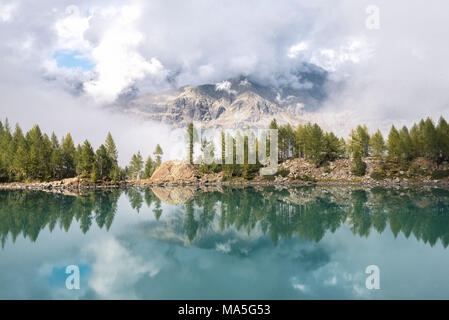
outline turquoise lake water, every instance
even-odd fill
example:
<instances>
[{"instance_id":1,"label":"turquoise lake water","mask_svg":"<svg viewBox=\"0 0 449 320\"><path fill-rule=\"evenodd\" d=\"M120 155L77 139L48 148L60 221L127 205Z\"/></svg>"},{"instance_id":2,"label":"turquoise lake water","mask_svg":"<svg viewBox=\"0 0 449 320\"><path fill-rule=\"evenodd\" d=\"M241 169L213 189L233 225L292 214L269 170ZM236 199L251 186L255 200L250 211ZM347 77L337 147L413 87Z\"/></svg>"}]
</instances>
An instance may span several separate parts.
<instances>
[{"instance_id":1,"label":"turquoise lake water","mask_svg":"<svg viewBox=\"0 0 449 320\"><path fill-rule=\"evenodd\" d=\"M96 191L65 195L35 191L0 191L0 299L449 299L449 189L433 187L399 188L337 187L310 186L282 188L269 187L251 188L211 187L202 189L191 187ZM79 268L79 290L68 290L66 268L71 265ZM365 273L367 266L378 266L379 289L368 289L365 282L371 274Z\"/></svg>"}]
</instances>

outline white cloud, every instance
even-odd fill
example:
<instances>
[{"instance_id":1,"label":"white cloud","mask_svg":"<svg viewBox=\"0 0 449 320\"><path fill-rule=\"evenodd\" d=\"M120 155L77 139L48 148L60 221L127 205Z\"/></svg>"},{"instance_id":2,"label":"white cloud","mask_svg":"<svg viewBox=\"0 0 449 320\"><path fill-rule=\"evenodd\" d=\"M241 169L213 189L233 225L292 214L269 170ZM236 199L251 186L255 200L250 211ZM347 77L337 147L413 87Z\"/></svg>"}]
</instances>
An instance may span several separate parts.
<instances>
[{"instance_id":1,"label":"white cloud","mask_svg":"<svg viewBox=\"0 0 449 320\"><path fill-rule=\"evenodd\" d=\"M131 288L138 282L140 278L146 275L152 277L156 275L160 270L160 266L155 262L146 260L142 257L133 255L129 250L124 247L114 238L100 239L97 243L92 245L89 249L94 255L95 261L92 265L92 274L89 279L89 285L102 299L131 299L137 297L130 296L130 292L134 292L134 290L125 290Z\"/></svg>"},{"instance_id":2,"label":"white cloud","mask_svg":"<svg viewBox=\"0 0 449 320\"><path fill-rule=\"evenodd\" d=\"M290 47L287 56L290 58L296 58L299 54L299 53L308 49L308 47L307 43L303 42L301 42L297 44Z\"/></svg>"},{"instance_id":3,"label":"white cloud","mask_svg":"<svg viewBox=\"0 0 449 320\"><path fill-rule=\"evenodd\" d=\"M236 91L231 89L232 84L231 82L226 80L227 81L221 81L223 82L216 83L215 87L216 91L223 91L228 93L229 94L236 94Z\"/></svg>"},{"instance_id":4,"label":"white cloud","mask_svg":"<svg viewBox=\"0 0 449 320\"><path fill-rule=\"evenodd\" d=\"M142 14L139 5L125 5L117 7L94 8L88 16L83 16L77 6L69 6L66 12L70 15L56 22L56 28L58 36L58 49L68 49L87 53L95 64L95 77L84 83L84 90L100 103L109 103L114 101L121 92L138 81L150 76L160 79L166 74L160 61L156 58L146 59L138 52L138 48L144 39L142 33L137 29L136 24ZM99 22L100 28L96 27Z\"/></svg>"},{"instance_id":5,"label":"white cloud","mask_svg":"<svg viewBox=\"0 0 449 320\"><path fill-rule=\"evenodd\" d=\"M55 28L58 38L57 49L61 49L74 50L82 52L89 51L91 48L89 43L84 37L84 33L88 30L89 26L89 22L90 16L83 16L77 6L71 5L66 8L65 13L66 16L55 23Z\"/></svg>"},{"instance_id":6,"label":"white cloud","mask_svg":"<svg viewBox=\"0 0 449 320\"><path fill-rule=\"evenodd\" d=\"M12 20L14 15L17 8L17 4L15 3L8 3L6 4L2 2L0 2L0 22L5 22L3 23L9 22Z\"/></svg>"}]
</instances>

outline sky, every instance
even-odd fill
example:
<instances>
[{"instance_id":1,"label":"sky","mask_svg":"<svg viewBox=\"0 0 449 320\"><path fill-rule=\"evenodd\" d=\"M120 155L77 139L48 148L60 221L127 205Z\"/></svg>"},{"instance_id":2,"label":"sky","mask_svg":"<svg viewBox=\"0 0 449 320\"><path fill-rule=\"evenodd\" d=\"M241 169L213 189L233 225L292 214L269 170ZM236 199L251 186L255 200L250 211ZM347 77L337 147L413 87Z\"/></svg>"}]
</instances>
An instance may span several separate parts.
<instances>
[{"instance_id":1,"label":"sky","mask_svg":"<svg viewBox=\"0 0 449 320\"><path fill-rule=\"evenodd\" d=\"M310 118L342 135L359 123L366 123L371 130L380 128L385 132L392 125L409 125L422 117L449 116L449 71L449 22L447 15L449 4L446 0L421 1L417 0L376 1L344 0L285 0L281 2L272 0L191 0L187 1L161 0L144 1L138 0L87 1L43 0L38 2L29 0L0 1L0 119L8 117L11 123L19 122L25 131L37 122L45 132L54 131L59 136L71 131L77 143L87 138L98 148L108 131L112 133L119 148L121 164L127 162L133 153L140 149L144 157L152 152L157 142L166 150L165 158L175 157L182 148L182 143L173 143L173 131L167 126L124 115L110 105L119 105L120 97L130 92L142 94L161 91L189 84L217 83L235 76L248 75L263 83L277 86L280 74L285 74L305 62L316 64L329 72L330 79L339 83L338 90L331 90L321 109Z\"/></svg>"}]
</instances>

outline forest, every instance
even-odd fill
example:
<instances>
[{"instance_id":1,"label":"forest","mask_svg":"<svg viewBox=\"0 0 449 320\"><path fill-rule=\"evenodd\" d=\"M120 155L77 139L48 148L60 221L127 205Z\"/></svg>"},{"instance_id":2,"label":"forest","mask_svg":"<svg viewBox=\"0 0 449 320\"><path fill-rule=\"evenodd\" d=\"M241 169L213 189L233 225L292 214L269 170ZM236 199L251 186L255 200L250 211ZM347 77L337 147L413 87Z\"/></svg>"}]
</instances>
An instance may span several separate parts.
<instances>
[{"instance_id":1,"label":"forest","mask_svg":"<svg viewBox=\"0 0 449 320\"><path fill-rule=\"evenodd\" d=\"M276 119L272 120L269 129L278 129L278 158L280 162L284 161L290 158L303 158L319 167L341 158L353 158L354 167L350 170L355 176L364 176L366 172L366 163L362 160L367 157L373 157L380 165L379 171L374 173L377 181L386 176L386 172L396 172L402 170L408 170L410 163L415 159L421 157L427 159L438 166L449 159L449 127L447 121L441 116L437 124L431 118L423 119L409 128L404 126L398 130L393 124L386 139L379 129L371 134L366 125L359 125L350 132L347 139L337 137L333 132L326 132L317 124L308 123L294 128L289 124L283 125L278 125ZM233 176L242 176L250 179L256 174L261 165L257 160L255 164L248 164L248 137L244 136L244 165L200 164L200 172L205 173L224 171ZM195 157L193 148L194 134L193 123L187 128L188 144L188 157L191 163ZM216 163L225 163L225 135L222 131L221 144L221 159ZM449 177L449 171L435 171L435 178ZM212 141L202 141L203 148ZM234 140L234 160L235 158L235 138ZM267 154L269 154L269 148L267 144ZM215 150L214 145L210 149Z\"/></svg>"},{"instance_id":2,"label":"forest","mask_svg":"<svg viewBox=\"0 0 449 320\"><path fill-rule=\"evenodd\" d=\"M370 133L366 125L360 125L351 131L347 139L337 136L332 132L326 132L317 124L308 123L294 128L289 124L279 125L274 118L269 127L278 130L278 157L280 162L293 158L303 158L319 167L340 158L352 158L354 165L351 172L357 176L364 176L366 172L366 164L363 158L372 157L380 164L380 169L374 173L377 181L383 179L387 172L396 172L400 170L408 170L410 163L415 159L421 157L435 163L437 167L444 162L449 161L449 124L442 116L436 123L430 118L420 120L409 128L405 126L399 129L393 125L385 139L380 130ZM161 166L163 151L158 143L153 153L144 160L140 151L133 155L128 165L122 169L118 164L118 151L111 134L107 134L105 141L95 150L87 139L81 144L75 145L70 132L59 141L55 134L47 135L36 125L24 134L18 123L12 131L7 119L0 123L0 182L20 182L57 180L79 176L88 180L92 183L114 183L125 180L149 179L157 167ZM215 147L211 141L201 141L202 150L212 143L212 154L216 160L211 164L201 163L198 167L201 174L224 171L227 175L251 179L256 176L261 165L256 158L256 164L248 164L248 137L244 136L244 164L225 164L225 135L222 130L221 139L220 154L215 155ZM187 128L187 139L186 143L188 160L193 164L194 154L194 135L195 129L191 123ZM435 179L449 176L448 170L435 171ZM233 137L234 145L233 155L235 160L235 137Z\"/></svg>"},{"instance_id":3,"label":"forest","mask_svg":"<svg viewBox=\"0 0 449 320\"><path fill-rule=\"evenodd\" d=\"M18 123L12 131L7 118L3 124L0 120L0 182L13 182L46 181L57 180L79 176L87 179L92 183L116 182L128 179L134 179L149 178L157 167L161 164L163 152L158 144L153 154L154 159L149 155L144 162L140 151L133 155L127 167L121 168L118 164L118 153L116 145L111 134L107 134L104 144L100 145L96 151L87 139L76 147L70 132L59 141L54 132L49 136L36 125L24 134Z\"/></svg>"}]
</instances>

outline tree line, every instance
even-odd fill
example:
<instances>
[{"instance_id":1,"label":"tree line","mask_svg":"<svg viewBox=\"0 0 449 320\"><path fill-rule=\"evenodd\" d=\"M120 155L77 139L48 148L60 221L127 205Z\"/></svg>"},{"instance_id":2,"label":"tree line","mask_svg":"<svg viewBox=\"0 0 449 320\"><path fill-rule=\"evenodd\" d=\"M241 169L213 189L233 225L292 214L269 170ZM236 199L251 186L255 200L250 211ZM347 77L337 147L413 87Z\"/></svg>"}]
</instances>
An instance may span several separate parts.
<instances>
[{"instance_id":1,"label":"tree line","mask_svg":"<svg viewBox=\"0 0 449 320\"><path fill-rule=\"evenodd\" d=\"M291 158L303 158L313 163L318 167L341 158L352 158L354 163L352 170L353 174L361 176L365 175L366 167L363 158L372 157L387 166L404 169L416 158L421 157L428 159L439 166L443 161L449 161L449 127L445 118L441 117L436 125L431 118L423 119L413 125L410 129L406 126L398 129L393 125L386 140L379 129L370 135L366 125L359 125L350 132L348 139L338 137L332 132L326 132L316 123L299 124L295 130L290 124L279 125L274 118L270 124L269 129L278 129L278 157L281 162ZM248 172L255 173L261 165L257 160L257 165L248 165L247 160L248 148L247 143L248 139L245 135L245 163L241 165L225 165L225 134L222 130L221 137L221 160L211 165L199 165L205 171L230 171L234 175L244 175ZM188 160L193 163L194 156L194 126L190 124L187 129L188 143ZM234 160L235 158L235 136L234 138ZM269 145L267 145L267 155L269 155ZM259 143L256 138L256 150ZM211 141L203 141L201 143L211 143ZM216 150L213 145L211 150Z\"/></svg>"},{"instance_id":2,"label":"tree line","mask_svg":"<svg viewBox=\"0 0 449 320\"><path fill-rule=\"evenodd\" d=\"M104 143L95 150L87 139L83 143L76 146L69 132L60 141L53 131L50 136L42 132L37 124L27 132L23 132L18 123L12 131L7 118L4 122L0 122L0 182L46 181L57 180L79 176L82 178L89 179L91 183L104 182L116 182L128 179L149 178L160 164L163 153L162 149L158 144L154 153L154 159L149 155L144 163L140 151L133 155L128 166L121 168L118 164L118 151L112 135L108 132Z\"/></svg>"}]
</instances>

